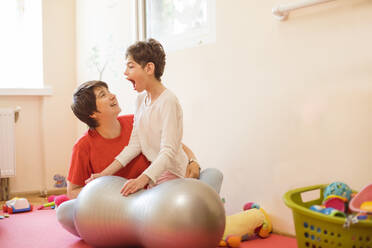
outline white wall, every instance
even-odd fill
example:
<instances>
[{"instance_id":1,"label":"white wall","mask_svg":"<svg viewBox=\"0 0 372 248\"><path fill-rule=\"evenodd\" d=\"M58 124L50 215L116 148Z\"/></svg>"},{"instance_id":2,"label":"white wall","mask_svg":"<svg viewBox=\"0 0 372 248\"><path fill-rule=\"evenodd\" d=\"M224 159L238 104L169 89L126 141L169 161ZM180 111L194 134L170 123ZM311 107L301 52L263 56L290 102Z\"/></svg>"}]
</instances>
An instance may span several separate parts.
<instances>
[{"instance_id":1,"label":"white wall","mask_svg":"<svg viewBox=\"0 0 372 248\"><path fill-rule=\"evenodd\" d=\"M169 53L164 80L167 86L177 94L184 109L184 142L193 149L204 167L217 167L223 171L225 177L221 196L226 198L226 207L228 215L240 211L245 202L254 201L264 207L271 216L276 231L294 234L291 211L284 205L282 197L285 192L293 188L331 182L336 180L345 182L357 190L372 181L371 173L372 117L371 113L372 99L372 35L370 24L372 20L372 2L367 0L341 0L291 13L288 22L279 22L271 15L271 8L283 1L247 1L243 0L229 1L217 0L217 42L191 49Z\"/></svg>"},{"instance_id":2,"label":"white wall","mask_svg":"<svg viewBox=\"0 0 372 248\"><path fill-rule=\"evenodd\" d=\"M55 189L53 176L57 174L66 175L71 155L72 146L76 138L76 121L70 108L72 92L76 85L75 40L75 0L43 0L43 42L44 76L45 84L53 87L53 95L44 97L34 96L0 96L0 106L13 107L20 106L22 110L15 128L16 136L16 177L10 179L10 193L39 191Z\"/></svg>"},{"instance_id":3,"label":"white wall","mask_svg":"<svg viewBox=\"0 0 372 248\"><path fill-rule=\"evenodd\" d=\"M135 41L134 32L134 1L113 1L91 0L78 0L76 3L76 24L77 36L76 42L77 50L76 54L77 62L77 84L92 80L100 80L100 72L106 63L106 67L103 71L101 80L107 82L112 92L116 93L122 110L122 114L134 113L134 108L133 103L136 97L136 93L132 90L132 86L123 76L125 62L124 57L126 48ZM78 128L78 133L81 134L86 131L87 126L79 121Z\"/></svg>"},{"instance_id":4,"label":"white wall","mask_svg":"<svg viewBox=\"0 0 372 248\"><path fill-rule=\"evenodd\" d=\"M52 97L44 97L42 105L42 124L43 138L42 143L44 147L44 156L46 183L48 189L54 188L54 182L53 177L56 173L67 177L68 167L70 162L72 147L75 141L77 132L76 125L76 119L71 110L72 94L76 84L76 38L75 27L76 23L75 16L75 0L62 1L56 0L43 0L43 8L44 56L44 76L45 84L52 86L54 93Z\"/></svg>"}]
</instances>

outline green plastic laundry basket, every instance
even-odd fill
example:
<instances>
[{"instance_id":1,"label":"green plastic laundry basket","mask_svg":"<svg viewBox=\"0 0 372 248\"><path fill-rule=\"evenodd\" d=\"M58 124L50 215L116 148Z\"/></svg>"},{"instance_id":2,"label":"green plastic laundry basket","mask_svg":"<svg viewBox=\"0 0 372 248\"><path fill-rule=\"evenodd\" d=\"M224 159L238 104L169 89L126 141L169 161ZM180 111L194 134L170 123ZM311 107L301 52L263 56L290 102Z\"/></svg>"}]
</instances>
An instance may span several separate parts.
<instances>
[{"instance_id":1,"label":"green plastic laundry basket","mask_svg":"<svg viewBox=\"0 0 372 248\"><path fill-rule=\"evenodd\" d=\"M296 237L299 248L372 248L372 220L366 220L360 221L356 224L352 224L349 228L344 228L343 225L346 218L330 216L310 210L309 207L313 205L320 205L323 200L323 194L324 188L328 185L316 185L292 190L287 192L284 196L284 201L287 206L292 209L296 233ZM319 193L319 198L305 202L302 199L302 194L306 192L316 193L318 191Z\"/></svg>"}]
</instances>

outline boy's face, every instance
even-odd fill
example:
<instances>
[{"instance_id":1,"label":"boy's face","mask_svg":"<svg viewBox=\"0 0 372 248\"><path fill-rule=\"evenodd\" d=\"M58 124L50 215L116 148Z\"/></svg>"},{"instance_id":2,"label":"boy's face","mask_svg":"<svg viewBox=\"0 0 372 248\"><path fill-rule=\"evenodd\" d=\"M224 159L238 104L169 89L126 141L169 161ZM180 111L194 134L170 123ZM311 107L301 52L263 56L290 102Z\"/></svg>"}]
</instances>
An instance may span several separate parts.
<instances>
[{"instance_id":1,"label":"boy's face","mask_svg":"<svg viewBox=\"0 0 372 248\"><path fill-rule=\"evenodd\" d=\"M137 92L141 92L146 89L146 79L148 78L149 74L146 70L146 65L143 69L142 66L136 62L135 62L131 56L128 56L126 65L126 69L124 73L124 74L128 80L132 83L134 88Z\"/></svg>"},{"instance_id":2,"label":"boy's face","mask_svg":"<svg viewBox=\"0 0 372 248\"><path fill-rule=\"evenodd\" d=\"M115 117L121 112L121 108L118 104L115 94L112 94L107 88L103 87L98 87L94 88L94 93L96 97L96 102L97 112L95 112L90 116L98 121L103 119L107 116L111 116L109 117L115 116Z\"/></svg>"}]
</instances>

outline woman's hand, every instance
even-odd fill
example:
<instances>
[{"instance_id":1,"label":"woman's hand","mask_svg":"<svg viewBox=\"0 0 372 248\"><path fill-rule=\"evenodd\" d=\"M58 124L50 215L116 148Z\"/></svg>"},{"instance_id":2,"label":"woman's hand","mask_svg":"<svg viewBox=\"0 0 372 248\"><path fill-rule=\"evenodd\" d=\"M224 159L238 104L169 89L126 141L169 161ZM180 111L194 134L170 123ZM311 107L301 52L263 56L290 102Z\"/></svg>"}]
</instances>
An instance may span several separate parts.
<instances>
[{"instance_id":1,"label":"woman's hand","mask_svg":"<svg viewBox=\"0 0 372 248\"><path fill-rule=\"evenodd\" d=\"M127 181L124 185L121 190L121 194L124 196L127 196L136 192L141 189L142 189L149 183L150 179L147 175L143 174L141 175L135 179L131 179Z\"/></svg>"},{"instance_id":2,"label":"woman's hand","mask_svg":"<svg viewBox=\"0 0 372 248\"><path fill-rule=\"evenodd\" d=\"M199 179L200 175L200 167L198 163L195 160L193 161L192 162L188 164L186 171L186 178L192 178Z\"/></svg>"},{"instance_id":3,"label":"woman's hand","mask_svg":"<svg viewBox=\"0 0 372 248\"><path fill-rule=\"evenodd\" d=\"M94 173L96 174L91 174L91 177L86 180L85 179L85 184L87 184L97 178L103 176L101 173Z\"/></svg>"}]
</instances>

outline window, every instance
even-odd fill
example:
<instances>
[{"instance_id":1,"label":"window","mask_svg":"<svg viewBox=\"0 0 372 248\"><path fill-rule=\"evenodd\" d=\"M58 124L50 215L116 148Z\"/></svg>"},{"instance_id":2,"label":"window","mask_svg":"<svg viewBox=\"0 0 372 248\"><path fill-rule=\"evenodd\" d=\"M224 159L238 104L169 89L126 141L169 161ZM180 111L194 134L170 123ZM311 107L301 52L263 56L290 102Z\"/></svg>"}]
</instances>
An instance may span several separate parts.
<instances>
[{"instance_id":1,"label":"window","mask_svg":"<svg viewBox=\"0 0 372 248\"><path fill-rule=\"evenodd\" d=\"M43 88L42 51L42 5L41 0L7 0L0 2L0 22L2 25L0 45L0 64L1 72L0 88Z\"/></svg>"},{"instance_id":2,"label":"window","mask_svg":"<svg viewBox=\"0 0 372 248\"><path fill-rule=\"evenodd\" d=\"M169 50L176 50L208 43L215 42L215 15L216 9L215 4L215 0L190 0L186 1L182 0L146 0L145 5L145 30L146 38L154 38L158 40Z\"/></svg>"}]
</instances>

